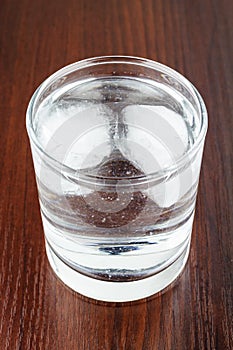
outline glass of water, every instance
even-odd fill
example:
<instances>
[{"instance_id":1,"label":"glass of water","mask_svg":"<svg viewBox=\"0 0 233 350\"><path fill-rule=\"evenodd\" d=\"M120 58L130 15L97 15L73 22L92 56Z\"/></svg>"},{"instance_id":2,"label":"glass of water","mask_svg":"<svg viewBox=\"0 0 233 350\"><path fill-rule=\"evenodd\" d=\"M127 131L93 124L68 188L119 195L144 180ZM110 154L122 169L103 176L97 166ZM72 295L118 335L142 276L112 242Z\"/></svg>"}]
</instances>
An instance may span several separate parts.
<instances>
[{"instance_id":1,"label":"glass of water","mask_svg":"<svg viewBox=\"0 0 233 350\"><path fill-rule=\"evenodd\" d=\"M27 129L30 141L36 176L47 254L52 269L63 282L74 290L88 297L106 301L130 301L147 297L167 287L182 271L188 258L200 168L207 125L207 113L203 100L193 85L180 74L161 64L142 58L117 56L87 59L70 65L53 74L38 88L32 97L27 110Z\"/></svg>"}]
</instances>

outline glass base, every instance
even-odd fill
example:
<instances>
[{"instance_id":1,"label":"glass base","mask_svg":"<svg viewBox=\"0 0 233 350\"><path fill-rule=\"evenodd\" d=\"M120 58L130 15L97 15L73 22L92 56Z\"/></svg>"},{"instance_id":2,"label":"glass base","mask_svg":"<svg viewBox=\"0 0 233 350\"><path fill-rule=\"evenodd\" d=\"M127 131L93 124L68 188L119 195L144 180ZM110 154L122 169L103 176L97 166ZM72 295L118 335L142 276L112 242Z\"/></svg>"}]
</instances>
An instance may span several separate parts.
<instances>
[{"instance_id":1,"label":"glass base","mask_svg":"<svg viewBox=\"0 0 233 350\"><path fill-rule=\"evenodd\" d=\"M182 271L188 259L190 245L188 244L180 256L170 265L165 269L158 273L152 276L139 280L127 282L112 282L91 278L76 271L63 262L50 248L46 242L46 250L49 262L56 275L69 287L75 291L87 297L102 301L113 302L124 302L138 300L152 295L164 289L176 279Z\"/></svg>"}]
</instances>

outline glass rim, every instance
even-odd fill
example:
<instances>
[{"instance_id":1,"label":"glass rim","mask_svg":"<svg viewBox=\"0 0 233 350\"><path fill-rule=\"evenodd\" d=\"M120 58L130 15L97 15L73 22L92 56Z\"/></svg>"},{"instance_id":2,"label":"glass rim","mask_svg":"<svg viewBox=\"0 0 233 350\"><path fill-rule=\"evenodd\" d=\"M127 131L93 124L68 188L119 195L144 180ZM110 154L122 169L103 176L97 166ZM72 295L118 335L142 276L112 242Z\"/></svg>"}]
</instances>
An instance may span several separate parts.
<instances>
[{"instance_id":1,"label":"glass rim","mask_svg":"<svg viewBox=\"0 0 233 350\"><path fill-rule=\"evenodd\" d=\"M87 58L67 65L53 73L42 82L32 95L27 108L26 115L26 126L28 135L30 140L49 162L53 162L55 166L59 166L60 169L69 176L80 179L92 183L97 180L102 180L113 181L124 179L133 182L142 182L151 180L158 181L162 178L169 176L175 171L176 171L186 163L188 158L190 160L197 150L201 143L205 138L208 126L208 116L206 107L203 98L193 84L184 76L175 70L161 63L145 58L133 56L117 55L111 55L109 56L100 56ZM174 164L158 170L154 172L131 177L111 177L99 176L95 174L87 174L83 169L74 169L62 163L54 158L49 154L45 152L42 146L38 140L33 128L33 123L32 118L34 114L34 107L38 100L42 91L49 85L66 74L91 66L100 65L110 63L118 63L133 64L144 67L153 69L167 74L183 85L191 94L195 101L198 108L198 113L201 122L200 131L196 139L190 149L176 160Z\"/></svg>"}]
</instances>

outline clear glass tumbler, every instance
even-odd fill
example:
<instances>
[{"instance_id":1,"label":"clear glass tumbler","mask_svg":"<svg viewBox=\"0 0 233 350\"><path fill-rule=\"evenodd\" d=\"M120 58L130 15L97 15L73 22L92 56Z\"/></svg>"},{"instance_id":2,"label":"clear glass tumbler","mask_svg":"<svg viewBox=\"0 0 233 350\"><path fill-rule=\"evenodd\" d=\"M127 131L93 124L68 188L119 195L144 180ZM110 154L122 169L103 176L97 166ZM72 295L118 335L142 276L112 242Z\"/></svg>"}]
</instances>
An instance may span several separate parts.
<instances>
[{"instance_id":1,"label":"clear glass tumbler","mask_svg":"<svg viewBox=\"0 0 233 350\"><path fill-rule=\"evenodd\" d=\"M35 170L48 259L54 271L63 282L74 290L88 297L106 301L130 301L149 296L167 287L181 272L188 258L200 168L207 125L207 113L203 100L193 85L177 72L161 64L142 58L118 56L87 59L70 65L53 74L37 89L30 101L27 112L27 129L30 140Z\"/></svg>"}]
</instances>

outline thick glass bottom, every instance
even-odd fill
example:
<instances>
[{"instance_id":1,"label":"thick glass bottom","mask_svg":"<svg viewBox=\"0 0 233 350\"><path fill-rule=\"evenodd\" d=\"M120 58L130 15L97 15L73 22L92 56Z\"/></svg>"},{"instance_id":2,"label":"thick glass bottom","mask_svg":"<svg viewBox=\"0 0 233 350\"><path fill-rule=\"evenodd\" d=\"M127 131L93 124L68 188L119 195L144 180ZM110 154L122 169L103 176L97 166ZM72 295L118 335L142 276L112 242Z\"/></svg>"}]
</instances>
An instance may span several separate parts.
<instances>
[{"instance_id":1,"label":"thick glass bottom","mask_svg":"<svg viewBox=\"0 0 233 350\"><path fill-rule=\"evenodd\" d=\"M48 259L52 268L58 277L69 287L75 291L87 297L103 301L112 302L124 302L138 300L152 295L164 289L176 279L182 271L188 258L190 244L187 245L182 253L173 263L163 270L154 275L140 280L123 282L117 282L105 281L89 277L80 273L73 269L61 260L50 248L46 242L46 248Z\"/></svg>"}]
</instances>

